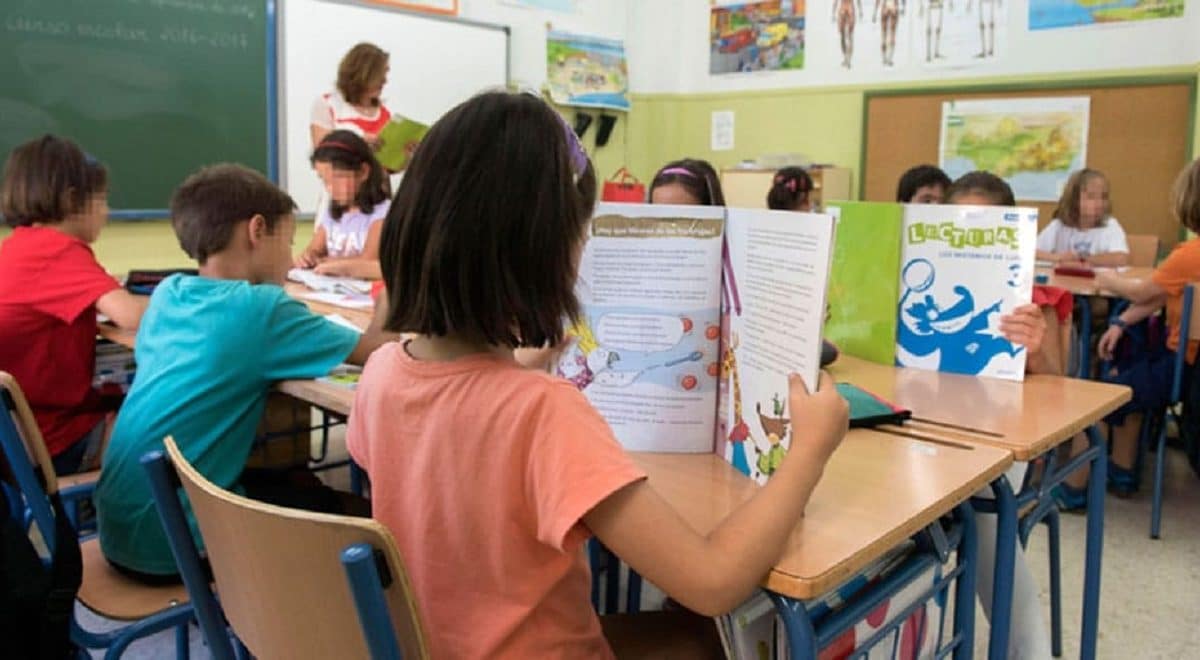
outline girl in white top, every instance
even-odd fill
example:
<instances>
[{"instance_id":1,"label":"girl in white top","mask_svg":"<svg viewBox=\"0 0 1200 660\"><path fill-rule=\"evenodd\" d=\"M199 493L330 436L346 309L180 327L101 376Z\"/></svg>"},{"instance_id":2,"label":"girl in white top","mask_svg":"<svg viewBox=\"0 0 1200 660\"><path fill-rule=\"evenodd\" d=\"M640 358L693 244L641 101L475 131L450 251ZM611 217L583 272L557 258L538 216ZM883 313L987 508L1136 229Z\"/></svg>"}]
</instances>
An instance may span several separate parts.
<instances>
[{"instance_id":1,"label":"girl in white top","mask_svg":"<svg viewBox=\"0 0 1200 660\"><path fill-rule=\"evenodd\" d=\"M311 163L323 181L328 202L319 208L313 237L306 249L295 258L295 267L314 268L319 274L380 280L379 246L382 224L390 207L390 185L386 174L363 139L350 131L338 130L326 135L312 154Z\"/></svg>"},{"instance_id":2,"label":"girl in white top","mask_svg":"<svg viewBox=\"0 0 1200 660\"><path fill-rule=\"evenodd\" d=\"M314 149L328 133L335 130L348 130L362 137L373 149L376 145L378 133L383 129L391 118L391 113L381 100L382 91L386 83L389 70L389 55L373 43L359 43L346 53L339 65L336 90L322 95L312 105L310 130Z\"/></svg>"},{"instance_id":3,"label":"girl in white top","mask_svg":"<svg viewBox=\"0 0 1200 660\"><path fill-rule=\"evenodd\" d=\"M1104 175L1097 170L1083 169L1071 174L1055 212L1055 219L1039 234L1037 242L1037 259L1056 262L1083 262L1091 266L1111 267L1126 266L1129 261L1129 250L1125 234L1118 220L1110 215L1109 185Z\"/></svg>"}]
</instances>

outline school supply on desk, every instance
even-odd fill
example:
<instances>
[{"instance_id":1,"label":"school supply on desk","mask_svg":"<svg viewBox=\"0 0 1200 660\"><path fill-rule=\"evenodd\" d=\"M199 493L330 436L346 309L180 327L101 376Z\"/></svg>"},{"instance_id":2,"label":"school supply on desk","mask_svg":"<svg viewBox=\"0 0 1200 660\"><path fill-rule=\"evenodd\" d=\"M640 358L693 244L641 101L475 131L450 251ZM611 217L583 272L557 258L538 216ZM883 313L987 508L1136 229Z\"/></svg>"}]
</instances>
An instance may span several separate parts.
<instances>
[{"instance_id":1,"label":"school supply on desk","mask_svg":"<svg viewBox=\"0 0 1200 660\"><path fill-rule=\"evenodd\" d=\"M1072 264L1070 265L1059 265L1054 268L1054 274L1063 276L1087 278L1095 278L1095 270L1085 264Z\"/></svg>"},{"instance_id":2,"label":"school supply on desk","mask_svg":"<svg viewBox=\"0 0 1200 660\"><path fill-rule=\"evenodd\" d=\"M577 323L569 328L566 348L558 359L556 372L576 385L604 417L622 444L630 450L704 453L715 451L744 473L763 483L776 470L793 438L787 408L789 373L798 373L811 391L816 389L822 353L822 329L834 222L830 215L734 208L602 203L592 220L576 287L583 310Z\"/></svg>"},{"instance_id":3,"label":"school supply on desk","mask_svg":"<svg viewBox=\"0 0 1200 660\"><path fill-rule=\"evenodd\" d=\"M346 364L341 364L333 369L329 375L318 378L318 382L327 383L350 389L355 389L358 383L362 373L362 368L357 366Z\"/></svg>"},{"instance_id":4,"label":"school supply on desk","mask_svg":"<svg viewBox=\"0 0 1200 660\"><path fill-rule=\"evenodd\" d=\"M1023 381L1027 350L1006 340L999 330L1000 317L1031 301L1034 280L1037 225L1037 210L1030 208L904 204L904 222L897 316L896 362L898 366Z\"/></svg>"},{"instance_id":5,"label":"school supply on desk","mask_svg":"<svg viewBox=\"0 0 1200 660\"><path fill-rule=\"evenodd\" d=\"M845 353L881 364L891 365L895 362L897 316L894 302L898 297L898 277L900 262L903 210L900 204L867 202L829 202L828 211L837 217L836 241L833 253L829 287L829 318L825 325L825 337L839 346Z\"/></svg>"},{"instance_id":6,"label":"school supply on desk","mask_svg":"<svg viewBox=\"0 0 1200 660\"><path fill-rule=\"evenodd\" d=\"M837 387L839 392L849 405L849 428L870 428L885 424L899 424L910 418L912 413L850 383L838 383Z\"/></svg>"},{"instance_id":7,"label":"school supply on desk","mask_svg":"<svg viewBox=\"0 0 1200 660\"><path fill-rule=\"evenodd\" d=\"M371 288L371 283L366 280L344 277L337 277L322 275L307 269L293 268L288 271L287 278L288 280L300 283L315 291L330 293L339 293L349 295L369 295Z\"/></svg>"},{"instance_id":8,"label":"school supply on desk","mask_svg":"<svg viewBox=\"0 0 1200 660\"><path fill-rule=\"evenodd\" d=\"M136 270L130 271L125 280L125 288L131 293L139 295L150 295L161 281L174 274L198 275L198 269L182 268L180 269L145 270Z\"/></svg>"},{"instance_id":9,"label":"school supply on desk","mask_svg":"<svg viewBox=\"0 0 1200 660\"><path fill-rule=\"evenodd\" d=\"M375 154L377 160L387 169L396 172L403 170L407 165L412 151L429 131L430 126L404 117L393 115L393 117L378 134L380 145Z\"/></svg>"}]
</instances>

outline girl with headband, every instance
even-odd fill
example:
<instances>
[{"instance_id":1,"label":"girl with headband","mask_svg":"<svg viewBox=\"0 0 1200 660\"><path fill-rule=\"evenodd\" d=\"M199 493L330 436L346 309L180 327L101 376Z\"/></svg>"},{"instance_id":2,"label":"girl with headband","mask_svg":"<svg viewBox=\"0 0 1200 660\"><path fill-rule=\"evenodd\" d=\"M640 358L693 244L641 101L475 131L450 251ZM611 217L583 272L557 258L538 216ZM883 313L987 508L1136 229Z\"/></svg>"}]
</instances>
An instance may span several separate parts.
<instances>
[{"instance_id":1,"label":"girl with headband","mask_svg":"<svg viewBox=\"0 0 1200 660\"><path fill-rule=\"evenodd\" d=\"M767 204L770 209L806 212L813 211L809 193L813 190L813 182L810 176L802 167L785 167L777 172L773 179L773 184L767 195Z\"/></svg>"},{"instance_id":2,"label":"girl with headband","mask_svg":"<svg viewBox=\"0 0 1200 660\"><path fill-rule=\"evenodd\" d=\"M390 206L390 185L386 173L366 142L352 131L339 130L328 133L319 143L310 160L324 184L328 202L318 209L314 234L308 246L295 260L295 267L313 268L320 274L379 280L379 242L382 225Z\"/></svg>"}]
</instances>

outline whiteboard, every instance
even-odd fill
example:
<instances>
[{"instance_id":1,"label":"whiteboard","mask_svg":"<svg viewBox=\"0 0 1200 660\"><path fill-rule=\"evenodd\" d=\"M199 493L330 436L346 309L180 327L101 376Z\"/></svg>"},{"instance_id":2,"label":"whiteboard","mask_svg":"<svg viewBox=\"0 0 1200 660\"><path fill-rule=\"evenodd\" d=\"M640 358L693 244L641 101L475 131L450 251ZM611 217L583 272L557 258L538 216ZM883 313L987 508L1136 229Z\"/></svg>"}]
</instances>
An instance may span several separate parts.
<instances>
[{"instance_id":1,"label":"whiteboard","mask_svg":"<svg viewBox=\"0 0 1200 660\"><path fill-rule=\"evenodd\" d=\"M372 42L390 54L390 72L382 97L391 112L432 124L445 112L480 91L505 86L508 80L509 31L507 27L409 12L357 2L328 0L285 0L280 3L280 42L278 46L280 66L280 182L306 215L314 212L322 185L308 162L311 150L310 121L312 102L321 95L335 89L338 64L345 53L358 42Z\"/></svg>"}]
</instances>

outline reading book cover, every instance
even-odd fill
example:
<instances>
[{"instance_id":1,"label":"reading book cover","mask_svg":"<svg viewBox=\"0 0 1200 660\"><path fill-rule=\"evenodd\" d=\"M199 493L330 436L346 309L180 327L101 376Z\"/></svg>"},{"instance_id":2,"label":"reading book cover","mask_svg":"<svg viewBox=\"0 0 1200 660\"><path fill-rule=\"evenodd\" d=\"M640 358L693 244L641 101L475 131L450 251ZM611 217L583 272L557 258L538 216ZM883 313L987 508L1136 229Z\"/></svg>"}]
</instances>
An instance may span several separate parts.
<instances>
[{"instance_id":1,"label":"reading book cover","mask_svg":"<svg viewBox=\"0 0 1200 660\"><path fill-rule=\"evenodd\" d=\"M379 136L380 145L375 154L378 161L386 168L394 172L402 171L406 166L412 150L424 137L428 133L430 126L404 117L394 116L390 122L380 131Z\"/></svg>"},{"instance_id":2,"label":"reading book cover","mask_svg":"<svg viewBox=\"0 0 1200 660\"><path fill-rule=\"evenodd\" d=\"M999 317L1031 301L1034 276L1037 210L1029 208L934 205L904 205L904 230L897 315L896 364L902 366L1023 381L1027 354L1024 348L1010 343L999 331Z\"/></svg>"},{"instance_id":3,"label":"reading book cover","mask_svg":"<svg viewBox=\"0 0 1200 660\"><path fill-rule=\"evenodd\" d=\"M897 316L893 301L897 300L898 294L903 218L903 208L900 204L867 202L831 202L829 208L837 213L836 241L833 252L829 289L829 317L825 326L825 338L838 346L844 353L882 364L894 365L897 327Z\"/></svg>"},{"instance_id":4,"label":"reading book cover","mask_svg":"<svg viewBox=\"0 0 1200 660\"><path fill-rule=\"evenodd\" d=\"M762 483L775 471L792 441L787 409L787 374L799 372L812 389L817 383L833 221L829 215L715 207L626 204L600 204L592 221L577 284L583 317L569 331L569 341L557 364L557 373L575 383L603 415L624 447L635 451L718 452L736 467Z\"/></svg>"}]
</instances>

